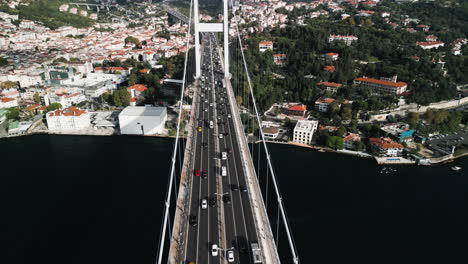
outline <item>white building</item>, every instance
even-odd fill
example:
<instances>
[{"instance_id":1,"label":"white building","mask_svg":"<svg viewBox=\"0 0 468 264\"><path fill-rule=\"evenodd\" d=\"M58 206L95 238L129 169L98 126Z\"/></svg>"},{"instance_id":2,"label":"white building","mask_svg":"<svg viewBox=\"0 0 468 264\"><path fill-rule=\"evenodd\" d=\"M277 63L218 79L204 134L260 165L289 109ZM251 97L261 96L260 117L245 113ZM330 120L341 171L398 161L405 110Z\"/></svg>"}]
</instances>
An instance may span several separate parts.
<instances>
[{"instance_id":1,"label":"white building","mask_svg":"<svg viewBox=\"0 0 468 264\"><path fill-rule=\"evenodd\" d=\"M61 93L58 94L54 93L48 93L44 98L45 104L48 105L54 103L59 103L65 108L72 106L74 104L78 104L87 100L84 94L80 93L67 94Z\"/></svg>"},{"instance_id":2,"label":"white building","mask_svg":"<svg viewBox=\"0 0 468 264\"><path fill-rule=\"evenodd\" d=\"M352 44L352 42L357 41L358 39L358 37L350 35L330 35L328 39L329 44L330 43L337 40L342 41L344 41L348 46Z\"/></svg>"},{"instance_id":3,"label":"white building","mask_svg":"<svg viewBox=\"0 0 468 264\"><path fill-rule=\"evenodd\" d=\"M404 148L404 146L396 142L389 138L385 138L381 137L382 138L369 138L370 146L370 147L376 151L379 156L390 157L394 157L401 156L403 152Z\"/></svg>"},{"instance_id":4,"label":"white building","mask_svg":"<svg viewBox=\"0 0 468 264\"><path fill-rule=\"evenodd\" d=\"M16 98L13 98L4 97L0 98L0 109L3 108L7 108L16 107L18 106L18 102Z\"/></svg>"},{"instance_id":5,"label":"white building","mask_svg":"<svg viewBox=\"0 0 468 264\"><path fill-rule=\"evenodd\" d=\"M276 140L279 135L279 128L277 127L266 127L262 129L265 139L270 140Z\"/></svg>"},{"instance_id":6,"label":"white building","mask_svg":"<svg viewBox=\"0 0 468 264\"><path fill-rule=\"evenodd\" d=\"M273 42L269 41L262 41L260 42L259 43L259 51L261 52L265 52L267 50L273 50Z\"/></svg>"},{"instance_id":7,"label":"white building","mask_svg":"<svg viewBox=\"0 0 468 264\"><path fill-rule=\"evenodd\" d=\"M121 134L134 135L160 134L164 132L165 124L167 117L167 112L166 107L140 106L129 106L124 109L119 115L119 122Z\"/></svg>"},{"instance_id":8,"label":"white building","mask_svg":"<svg viewBox=\"0 0 468 264\"><path fill-rule=\"evenodd\" d=\"M76 107L68 107L70 108L61 109L57 110L47 113L47 123L49 130L76 130L85 129L90 126L90 114L85 110L80 109Z\"/></svg>"},{"instance_id":9,"label":"white building","mask_svg":"<svg viewBox=\"0 0 468 264\"><path fill-rule=\"evenodd\" d=\"M296 125L294 129L293 140L295 142L303 144L311 144L313 135L314 133L317 129L318 125L318 121L314 120L299 120Z\"/></svg>"}]
</instances>

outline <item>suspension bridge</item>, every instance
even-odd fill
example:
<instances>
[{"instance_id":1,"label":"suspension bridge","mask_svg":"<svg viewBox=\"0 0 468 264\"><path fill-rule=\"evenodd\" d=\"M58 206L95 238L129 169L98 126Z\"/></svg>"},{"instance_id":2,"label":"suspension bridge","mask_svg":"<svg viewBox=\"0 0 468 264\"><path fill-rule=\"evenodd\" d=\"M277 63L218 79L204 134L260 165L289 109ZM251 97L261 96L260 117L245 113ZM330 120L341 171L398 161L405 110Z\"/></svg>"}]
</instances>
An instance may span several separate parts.
<instances>
[{"instance_id":1,"label":"suspension bridge","mask_svg":"<svg viewBox=\"0 0 468 264\"><path fill-rule=\"evenodd\" d=\"M187 51L193 45L194 56L185 55L184 72L179 103L178 119L175 139L157 255L157 263L179 264L184 263L300 263L296 247L267 144L265 142L255 97L243 48L241 33L236 27L236 37L229 39L228 2L224 1L223 23L199 23L198 0L192 0L190 4L190 15L181 17L189 26L186 38ZM281 254L278 247L280 237L286 237L289 250ZM183 108L187 104L191 104L190 113L184 116ZM248 113L241 116L239 107ZM255 138L263 143L253 145ZM174 9L167 9L169 13L174 13ZM222 35L222 43L217 38Z\"/></svg>"}]
</instances>

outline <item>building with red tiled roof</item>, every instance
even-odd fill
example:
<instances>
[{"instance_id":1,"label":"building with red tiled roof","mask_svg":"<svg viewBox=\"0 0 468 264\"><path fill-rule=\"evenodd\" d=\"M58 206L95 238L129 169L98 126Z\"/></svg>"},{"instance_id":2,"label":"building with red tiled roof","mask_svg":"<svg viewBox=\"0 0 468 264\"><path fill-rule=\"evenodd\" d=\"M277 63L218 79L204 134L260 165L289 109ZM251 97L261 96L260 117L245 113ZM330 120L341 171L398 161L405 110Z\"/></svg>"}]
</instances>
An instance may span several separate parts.
<instances>
[{"instance_id":1,"label":"building with red tiled roof","mask_svg":"<svg viewBox=\"0 0 468 264\"><path fill-rule=\"evenodd\" d=\"M85 110L80 109L76 107L69 107L64 109L60 109L47 113L46 117L47 123L49 130L54 131L75 130L79 130L89 128L90 124L90 114Z\"/></svg>"},{"instance_id":2,"label":"building with red tiled roof","mask_svg":"<svg viewBox=\"0 0 468 264\"><path fill-rule=\"evenodd\" d=\"M325 58L330 61L334 61L338 60L339 54L337 53L330 52L325 54Z\"/></svg>"},{"instance_id":3,"label":"building with red tiled roof","mask_svg":"<svg viewBox=\"0 0 468 264\"><path fill-rule=\"evenodd\" d=\"M355 133L348 133L343 137L344 147L344 148L353 150L356 149L356 144L359 142L361 142L361 137L359 134Z\"/></svg>"},{"instance_id":4,"label":"building with red tiled roof","mask_svg":"<svg viewBox=\"0 0 468 264\"><path fill-rule=\"evenodd\" d=\"M274 54L273 56L273 60L276 65L282 65L286 62L286 58L287 58L286 54Z\"/></svg>"},{"instance_id":5,"label":"building with red tiled roof","mask_svg":"<svg viewBox=\"0 0 468 264\"><path fill-rule=\"evenodd\" d=\"M269 41L262 41L260 42L259 43L259 51L261 52L265 52L267 50L273 50L273 42Z\"/></svg>"},{"instance_id":6,"label":"building with red tiled roof","mask_svg":"<svg viewBox=\"0 0 468 264\"><path fill-rule=\"evenodd\" d=\"M445 45L443 42L437 41L418 41L417 40L416 45L422 48L423 49L430 49L442 47Z\"/></svg>"},{"instance_id":7,"label":"building with red tiled roof","mask_svg":"<svg viewBox=\"0 0 468 264\"><path fill-rule=\"evenodd\" d=\"M369 142L370 146L379 156L394 157L401 156L404 149L404 146L398 143L387 137L381 137L379 138L369 138Z\"/></svg>"},{"instance_id":8,"label":"building with red tiled roof","mask_svg":"<svg viewBox=\"0 0 468 264\"><path fill-rule=\"evenodd\" d=\"M144 85L140 84L136 84L134 85L129 87L126 89L130 92L131 96L132 97L136 97L143 96L146 90L148 90L148 88Z\"/></svg>"},{"instance_id":9,"label":"building with red tiled roof","mask_svg":"<svg viewBox=\"0 0 468 264\"><path fill-rule=\"evenodd\" d=\"M335 101L335 99L333 98L320 98L315 101L315 108L317 111L324 112L328 112L329 106L329 105Z\"/></svg>"},{"instance_id":10,"label":"building with red tiled roof","mask_svg":"<svg viewBox=\"0 0 468 264\"><path fill-rule=\"evenodd\" d=\"M304 117L306 113L307 110L305 105L292 105L287 108L283 108L283 113L287 115L294 116Z\"/></svg>"},{"instance_id":11,"label":"building with red tiled roof","mask_svg":"<svg viewBox=\"0 0 468 264\"><path fill-rule=\"evenodd\" d=\"M400 94L406 91L407 87L407 83L405 82L396 82L384 80L374 79L373 78L361 77L362 78L358 78L354 79L354 84L357 84L361 86L368 87L372 89L377 92L396 94Z\"/></svg>"},{"instance_id":12,"label":"building with red tiled roof","mask_svg":"<svg viewBox=\"0 0 468 264\"><path fill-rule=\"evenodd\" d=\"M152 70L149 69L142 69L138 72L145 74L151 73L149 72Z\"/></svg>"},{"instance_id":13,"label":"building with red tiled roof","mask_svg":"<svg viewBox=\"0 0 468 264\"><path fill-rule=\"evenodd\" d=\"M320 82L316 84L319 86L325 87L326 91L334 93L336 93L338 89L342 86L342 84L331 82Z\"/></svg>"},{"instance_id":14,"label":"building with red tiled roof","mask_svg":"<svg viewBox=\"0 0 468 264\"><path fill-rule=\"evenodd\" d=\"M328 72L334 72L336 70L335 66L332 66L328 65L326 66L322 69Z\"/></svg>"},{"instance_id":15,"label":"building with red tiled roof","mask_svg":"<svg viewBox=\"0 0 468 264\"><path fill-rule=\"evenodd\" d=\"M3 108L17 107L18 106L18 102L16 98L13 98L3 97L1 98L0 99L0 109Z\"/></svg>"}]
</instances>

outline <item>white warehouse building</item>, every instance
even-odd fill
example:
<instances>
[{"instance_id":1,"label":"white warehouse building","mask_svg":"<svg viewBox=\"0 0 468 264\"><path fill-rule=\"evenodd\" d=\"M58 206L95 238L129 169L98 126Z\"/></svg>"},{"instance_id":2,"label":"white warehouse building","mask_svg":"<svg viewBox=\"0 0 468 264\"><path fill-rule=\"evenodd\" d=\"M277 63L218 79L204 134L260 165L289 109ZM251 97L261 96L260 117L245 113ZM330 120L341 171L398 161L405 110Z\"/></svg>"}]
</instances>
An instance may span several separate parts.
<instances>
[{"instance_id":1,"label":"white warehouse building","mask_svg":"<svg viewBox=\"0 0 468 264\"><path fill-rule=\"evenodd\" d=\"M293 140L295 142L303 144L311 144L313 135L314 133L317 129L318 125L318 121L314 120L299 120L296 125L294 129Z\"/></svg>"},{"instance_id":2,"label":"white warehouse building","mask_svg":"<svg viewBox=\"0 0 468 264\"><path fill-rule=\"evenodd\" d=\"M121 134L132 135L139 135L160 134L164 132L165 124L167 117L167 112L166 107L140 106L129 106L124 109L119 115L119 122Z\"/></svg>"}]
</instances>

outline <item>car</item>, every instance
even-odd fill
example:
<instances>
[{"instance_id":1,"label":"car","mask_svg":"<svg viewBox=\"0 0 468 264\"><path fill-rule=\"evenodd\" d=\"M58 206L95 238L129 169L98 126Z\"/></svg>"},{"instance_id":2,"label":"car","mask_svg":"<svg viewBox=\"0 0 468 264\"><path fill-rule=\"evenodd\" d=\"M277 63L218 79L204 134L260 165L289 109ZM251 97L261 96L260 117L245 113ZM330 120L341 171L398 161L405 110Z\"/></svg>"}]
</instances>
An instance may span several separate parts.
<instances>
[{"instance_id":1,"label":"car","mask_svg":"<svg viewBox=\"0 0 468 264\"><path fill-rule=\"evenodd\" d=\"M198 128L198 132L202 132L202 127L200 125Z\"/></svg>"},{"instance_id":2,"label":"car","mask_svg":"<svg viewBox=\"0 0 468 264\"><path fill-rule=\"evenodd\" d=\"M231 199L229 195L224 195L223 198L223 202L229 204L231 203Z\"/></svg>"},{"instance_id":3,"label":"car","mask_svg":"<svg viewBox=\"0 0 468 264\"><path fill-rule=\"evenodd\" d=\"M225 151L229 153L232 153L232 149L230 148L226 148Z\"/></svg>"},{"instance_id":4,"label":"car","mask_svg":"<svg viewBox=\"0 0 468 264\"><path fill-rule=\"evenodd\" d=\"M231 184L231 190L234 191L238 191L239 189L237 185L233 184Z\"/></svg>"},{"instance_id":5,"label":"car","mask_svg":"<svg viewBox=\"0 0 468 264\"><path fill-rule=\"evenodd\" d=\"M211 251L212 256L218 256L219 249L217 245L218 244L212 244Z\"/></svg>"},{"instance_id":6,"label":"car","mask_svg":"<svg viewBox=\"0 0 468 264\"><path fill-rule=\"evenodd\" d=\"M247 190L246 186L240 186L240 188L241 192L246 193L247 191Z\"/></svg>"},{"instance_id":7,"label":"car","mask_svg":"<svg viewBox=\"0 0 468 264\"><path fill-rule=\"evenodd\" d=\"M223 134L221 134L223 133L219 134L219 138L222 139L223 138Z\"/></svg>"},{"instance_id":8,"label":"car","mask_svg":"<svg viewBox=\"0 0 468 264\"><path fill-rule=\"evenodd\" d=\"M208 143L207 142L203 142L202 145L203 147L207 147L208 145Z\"/></svg>"},{"instance_id":9,"label":"car","mask_svg":"<svg viewBox=\"0 0 468 264\"><path fill-rule=\"evenodd\" d=\"M192 214L191 216L190 214L189 221L190 225L193 226L197 226L197 216Z\"/></svg>"},{"instance_id":10,"label":"car","mask_svg":"<svg viewBox=\"0 0 468 264\"><path fill-rule=\"evenodd\" d=\"M228 262L234 262L234 254L233 250L229 250L228 252L227 250L227 256Z\"/></svg>"},{"instance_id":11,"label":"car","mask_svg":"<svg viewBox=\"0 0 468 264\"><path fill-rule=\"evenodd\" d=\"M195 169L194 174L194 175L198 177L201 176L201 171L199 169Z\"/></svg>"},{"instance_id":12,"label":"car","mask_svg":"<svg viewBox=\"0 0 468 264\"><path fill-rule=\"evenodd\" d=\"M207 205L208 205L207 199L203 198L205 199L202 199L201 204L201 208L203 209L207 209Z\"/></svg>"},{"instance_id":13,"label":"car","mask_svg":"<svg viewBox=\"0 0 468 264\"><path fill-rule=\"evenodd\" d=\"M207 173L206 172L202 172L201 176L203 179L207 179Z\"/></svg>"},{"instance_id":14,"label":"car","mask_svg":"<svg viewBox=\"0 0 468 264\"><path fill-rule=\"evenodd\" d=\"M228 118L231 118L231 114L228 114Z\"/></svg>"},{"instance_id":15,"label":"car","mask_svg":"<svg viewBox=\"0 0 468 264\"><path fill-rule=\"evenodd\" d=\"M210 207L215 207L217 202L217 201L215 197L211 197L209 201Z\"/></svg>"}]
</instances>

